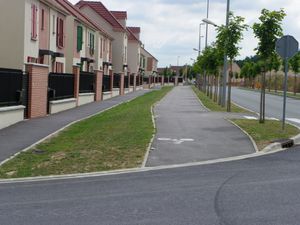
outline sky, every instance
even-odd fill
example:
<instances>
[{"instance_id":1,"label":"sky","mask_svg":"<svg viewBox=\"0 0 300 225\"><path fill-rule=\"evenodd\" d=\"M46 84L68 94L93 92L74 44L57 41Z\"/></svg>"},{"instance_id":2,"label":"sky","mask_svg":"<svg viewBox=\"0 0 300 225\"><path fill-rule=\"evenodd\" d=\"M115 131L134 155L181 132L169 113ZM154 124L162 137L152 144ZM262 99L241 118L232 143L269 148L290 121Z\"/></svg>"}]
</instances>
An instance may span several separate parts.
<instances>
[{"instance_id":1,"label":"sky","mask_svg":"<svg viewBox=\"0 0 300 225\"><path fill-rule=\"evenodd\" d=\"M193 48L198 48L199 42L199 25L204 17L206 19L207 0L102 0L102 2L109 10L119 10L128 12L127 26L138 26L142 28L141 41L145 44L145 48L159 60L159 67L163 67L171 65L178 65L192 64L192 59L196 59L198 54ZM236 15L244 17L247 24L251 27L254 23L259 21L260 12L264 8L271 10L278 10L283 8L287 15L283 23L284 34L288 34L293 36L300 41L300 0L231 0L230 9ZM210 0L209 19L219 25L224 24L226 17L226 0ZM253 31L250 27L244 34L244 38L240 44L241 49L240 54L236 59L241 59L255 54L254 50L258 42L253 33ZM208 45L215 41L216 34L214 26L209 26L208 39ZM205 44L205 37L202 37L201 42L202 49ZM203 25L200 33L205 36L205 28ZM75 4L79 0L68 0Z\"/></svg>"}]
</instances>

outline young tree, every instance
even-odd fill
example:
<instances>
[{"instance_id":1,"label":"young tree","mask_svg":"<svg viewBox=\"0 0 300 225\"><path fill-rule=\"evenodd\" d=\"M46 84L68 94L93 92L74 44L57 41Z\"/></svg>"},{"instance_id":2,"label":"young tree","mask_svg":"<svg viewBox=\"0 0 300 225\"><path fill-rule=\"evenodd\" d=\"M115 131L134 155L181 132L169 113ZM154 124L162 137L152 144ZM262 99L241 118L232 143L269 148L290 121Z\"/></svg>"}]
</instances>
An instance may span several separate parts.
<instances>
[{"instance_id":1,"label":"young tree","mask_svg":"<svg viewBox=\"0 0 300 225\"><path fill-rule=\"evenodd\" d=\"M290 66L294 73L294 86L293 91L294 89L294 95L296 95L297 91L297 74L299 73L300 69L300 53L297 53L294 57L289 60L289 62Z\"/></svg>"},{"instance_id":2,"label":"young tree","mask_svg":"<svg viewBox=\"0 0 300 225\"><path fill-rule=\"evenodd\" d=\"M270 62L275 53L275 47L277 39L283 35L282 24L281 24L283 20L286 15L283 9L276 11L270 11L266 9L263 9L259 18L260 22L258 23L254 23L253 28L252 26L255 36L255 37L259 39L258 47L255 49L260 58L260 59L264 61L264 66L263 70L262 79L260 111L260 123L265 123L265 78L267 66Z\"/></svg>"},{"instance_id":3,"label":"young tree","mask_svg":"<svg viewBox=\"0 0 300 225\"><path fill-rule=\"evenodd\" d=\"M227 111L230 112L231 110L231 81L233 74L233 61L239 54L240 47L238 45L243 38L243 31L247 30L248 26L244 22L245 18L238 16L233 16L235 15L231 12L230 12L229 17L229 22L228 27L227 27L223 25L217 28L217 47L219 51L224 53L228 56L230 65L229 74L228 94Z\"/></svg>"}]
</instances>

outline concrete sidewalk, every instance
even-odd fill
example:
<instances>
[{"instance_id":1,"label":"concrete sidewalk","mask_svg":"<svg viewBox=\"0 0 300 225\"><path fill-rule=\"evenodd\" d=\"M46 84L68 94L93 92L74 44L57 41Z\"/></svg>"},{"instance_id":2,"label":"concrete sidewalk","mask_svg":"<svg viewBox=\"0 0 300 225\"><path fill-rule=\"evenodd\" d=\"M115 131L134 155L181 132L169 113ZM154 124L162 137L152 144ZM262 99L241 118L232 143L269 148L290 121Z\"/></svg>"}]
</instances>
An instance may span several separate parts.
<instances>
[{"instance_id":1,"label":"concrete sidewalk","mask_svg":"<svg viewBox=\"0 0 300 225\"><path fill-rule=\"evenodd\" d=\"M102 111L109 108L143 95L150 90L141 90L139 91L130 93L124 96L120 96L116 97L100 102L96 102L79 107L66 111L56 114L51 115L47 117L23 121L7 128L0 130L0 162L8 158L42 139L66 126L71 123L82 119Z\"/></svg>"},{"instance_id":2,"label":"concrete sidewalk","mask_svg":"<svg viewBox=\"0 0 300 225\"><path fill-rule=\"evenodd\" d=\"M206 111L190 87L176 87L156 106L154 110L156 118L157 129L157 133L152 146L146 166L154 166L180 164L185 163L202 161L248 154L256 152L249 138L239 129L223 118L227 113L215 113Z\"/></svg>"}]
</instances>

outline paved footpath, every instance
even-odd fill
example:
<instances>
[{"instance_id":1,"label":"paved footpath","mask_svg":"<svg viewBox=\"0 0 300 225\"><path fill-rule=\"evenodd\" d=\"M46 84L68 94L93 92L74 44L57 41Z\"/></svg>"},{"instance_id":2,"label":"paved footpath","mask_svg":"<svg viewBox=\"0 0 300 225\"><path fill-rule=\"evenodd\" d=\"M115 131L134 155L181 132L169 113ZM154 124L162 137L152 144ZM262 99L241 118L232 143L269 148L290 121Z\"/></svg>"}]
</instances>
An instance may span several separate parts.
<instances>
[{"instance_id":1,"label":"paved footpath","mask_svg":"<svg viewBox=\"0 0 300 225\"><path fill-rule=\"evenodd\" d=\"M124 102L131 100L148 92L147 90L140 90L142 91L133 92L128 94L124 96L120 96L107 100L100 102L96 102L79 107L66 111L56 114L41 118L24 121L4 129L0 130L0 162L6 159L24 149L30 146L38 141L59 130L69 124L75 121L80 120L87 117Z\"/></svg>"},{"instance_id":2,"label":"paved footpath","mask_svg":"<svg viewBox=\"0 0 300 225\"><path fill-rule=\"evenodd\" d=\"M191 88L191 87L184 86L175 88L156 106L154 110L156 118L157 132L146 166L155 166L179 164L236 156L254 153L255 150L249 138L239 129L223 118L229 114L226 113L218 113L208 112L201 104Z\"/></svg>"}]
</instances>

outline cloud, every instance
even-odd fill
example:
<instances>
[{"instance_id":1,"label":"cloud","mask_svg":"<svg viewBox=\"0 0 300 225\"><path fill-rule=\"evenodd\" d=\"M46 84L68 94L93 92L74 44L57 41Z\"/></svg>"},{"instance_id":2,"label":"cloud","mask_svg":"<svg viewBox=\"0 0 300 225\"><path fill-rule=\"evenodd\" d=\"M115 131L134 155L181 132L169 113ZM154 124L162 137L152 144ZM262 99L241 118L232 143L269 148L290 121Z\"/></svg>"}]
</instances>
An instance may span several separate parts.
<instances>
[{"instance_id":1,"label":"cloud","mask_svg":"<svg viewBox=\"0 0 300 225\"><path fill-rule=\"evenodd\" d=\"M160 60L160 66L164 66L172 64L177 64L177 57L180 56L180 64L191 63L190 58L196 58L198 53L191 49L198 47L199 29L199 24L202 19L206 17L206 0L149 0L145 1L139 0L101 0L110 10L124 10L128 11L128 25L135 26L141 26L142 32L141 38L148 50ZM271 10L278 10L283 7L288 15L283 24L285 34L292 34L296 39L300 40L300 17L299 10L300 4L299 0L257 0L253 1L231 0L231 9L236 15L240 15L246 18L246 21L250 26L257 21L261 11L264 7ZM210 0L210 19L219 24L225 24L226 0ZM252 30L250 28L245 34L244 39L241 43L240 58L255 54L253 49L257 46L257 41L254 37ZM208 40L209 43L215 41L216 33L212 27L209 27ZM202 34L206 34L203 26ZM71 0L75 4L78 0ZM204 46L204 39L202 39L202 46Z\"/></svg>"}]
</instances>

